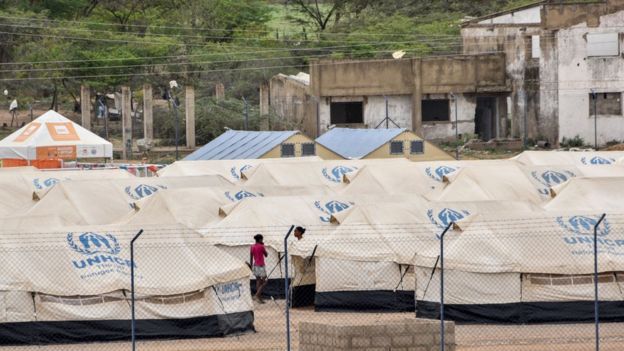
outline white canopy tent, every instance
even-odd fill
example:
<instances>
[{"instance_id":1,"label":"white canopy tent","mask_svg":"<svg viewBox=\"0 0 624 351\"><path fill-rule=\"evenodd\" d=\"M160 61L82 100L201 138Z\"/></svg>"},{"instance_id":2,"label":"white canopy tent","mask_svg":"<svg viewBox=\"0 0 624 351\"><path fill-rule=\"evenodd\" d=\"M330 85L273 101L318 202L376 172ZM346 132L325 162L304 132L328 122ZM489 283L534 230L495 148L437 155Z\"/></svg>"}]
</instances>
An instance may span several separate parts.
<instances>
[{"instance_id":1,"label":"white canopy tent","mask_svg":"<svg viewBox=\"0 0 624 351\"><path fill-rule=\"evenodd\" d=\"M0 141L0 159L14 159L31 160L54 159L103 158L111 159L113 150L111 143L91 132L54 111L51 110Z\"/></svg>"}]
</instances>

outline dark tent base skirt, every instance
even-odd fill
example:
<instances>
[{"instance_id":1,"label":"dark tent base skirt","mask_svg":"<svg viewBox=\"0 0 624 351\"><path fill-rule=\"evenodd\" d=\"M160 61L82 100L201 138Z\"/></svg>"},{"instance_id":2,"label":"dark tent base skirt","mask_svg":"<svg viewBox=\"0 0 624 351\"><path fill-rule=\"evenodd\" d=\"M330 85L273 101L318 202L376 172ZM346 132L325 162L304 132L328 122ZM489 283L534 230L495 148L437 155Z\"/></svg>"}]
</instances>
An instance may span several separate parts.
<instances>
[{"instance_id":1,"label":"dark tent base skirt","mask_svg":"<svg viewBox=\"0 0 624 351\"><path fill-rule=\"evenodd\" d=\"M95 321L61 321L0 323L0 345L36 345L86 343L120 341L129 341L131 336L131 322L127 320L99 320ZM254 331L253 323L254 316L252 311L218 315L183 319L144 319L136 321L136 330L137 340L151 340L184 339L219 337L235 334L240 334Z\"/></svg>"},{"instance_id":2,"label":"dark tent base skirt","mask_svg":"<svg viewBox=\"0 0 624 351\"><path fill-rule=\"evenodd\" d=\"M292 307L302 307L311 306L314 304L315 294L315 285L302 285L293 287L291 300L292 302ZM285 297L284 289L285 279L281 278L276 279L269 279L267 284L264 289L262 294L265 298L284 299ZM250 289L252 296L256 291L256 284L255 280L250 280Z\"/></svg>"},{"instance_id":3,"label":"dark tent base skirt","mask_svg":"<svg viewBox=\"0 0 624 351\"><path fill-rule=\"evenodd\" d=\"M399 312L414 311L415 307L414 302L414 291L409 291L374 290L376 291L343 291L317 292L315 295L315 311L350 311L373 312Z\"/></svg>"},{"instance_id":4,"label":"dark tent base skirt","mask_svg":"<svg viewBox=\"0 0 624 351\"><path fill-rule=\"evenodd\" d=\"M567 301L565 302L530 302L495 304L445 304L445 319L465 324L534 324L557 323L585 323L594 322L594 301ZM599 301L600 322L624 322L624 301ZM416 305L416 313L419 318L440 319L440 304L436 302L418 301Z\"/></svg>"}]
</instances>

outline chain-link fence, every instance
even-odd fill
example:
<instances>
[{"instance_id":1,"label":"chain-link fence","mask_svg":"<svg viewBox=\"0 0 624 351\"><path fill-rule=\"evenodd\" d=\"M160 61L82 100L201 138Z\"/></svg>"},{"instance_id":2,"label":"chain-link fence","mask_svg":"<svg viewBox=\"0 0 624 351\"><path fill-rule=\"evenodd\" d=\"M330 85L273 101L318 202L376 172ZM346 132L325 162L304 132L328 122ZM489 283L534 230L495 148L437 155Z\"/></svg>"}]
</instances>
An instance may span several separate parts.
<instances>
[{"instance_id":1,"label":"chain-link fence","mask_svg":"<svg viewBox=\"0 0 624 351\"><path fill-rule=\"evenodd\" d=\"M448 208L430 213L433 223L380 220L393 217L380 207L377 213L350 214L347 219L334 218L326 225L209 226L198 231L182 225L127 225L42 227L50 221L36 218L4 220L0 243L2 272L0 342L2 350L289 350L310 350L315 342L322 350L404 350L414 347L430 350L620 350L624 344L624 222L621 214L558 214L462 216L462 210ZM348 337L340 344L304 335L300 326L308 322L333 326L387 326L416 318L433 320L428 328L437 335L425 347L417 341L418 332L399 337L369 336ZM440 319L456 322L441 334Z\"/></svg>"}]
</instances>

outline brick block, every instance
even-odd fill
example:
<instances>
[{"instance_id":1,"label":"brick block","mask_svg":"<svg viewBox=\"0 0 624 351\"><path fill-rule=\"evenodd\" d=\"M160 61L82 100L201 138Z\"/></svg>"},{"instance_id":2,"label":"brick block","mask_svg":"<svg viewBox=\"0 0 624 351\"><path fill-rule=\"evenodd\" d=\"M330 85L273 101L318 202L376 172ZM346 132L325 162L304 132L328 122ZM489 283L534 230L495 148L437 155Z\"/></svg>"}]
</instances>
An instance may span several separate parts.
<instances>
[{"instance_id":1,"label":"brick block","mask_svg":"<svg viewBox=\"0 0 624 351\"><path fill-rule=\"evenodd\" d=\"M413 337L410 335L405 335L403 336L392 336L392 346L402 347L413 346Z\"/></svg>"},{"instance_id":2,"label":"brick block","mask_svg":"<svg viewBox=\"0 0 624 351\"><path fill-rule=\"evenodd\" d=\"M335 336L333 339L333 346L336 348L344 349L349 347L350 345L350 338L345 336Z\"/></svg>"},{"instance_id":3,"label":"brick block","mask_svg":"<svg viewBox=\"0 0 624 351\"><path fill-rule=\"evenodd\" d=\"M386 336L375 336L371 337L371 342L372 346L377 346L388 347L392 346L392 342L390 337Z\"/></svg>"},{"instance_id":4,"label":"brick block","mask_svg":"<svg viewBox=\"0 0 624 351\"><path fill-rule=\"evenodd\" d=\"M414 342L413 345L416 346L429 346L433 344L434 342L434 338L432 334L414 334L413 337Z\"/></svg>"},{"instance_id":5,"label":"brick block","mask_svg":"<svg viewBox=\"0 0 624 351\"><path fill-rule=\"evenodd\" d=\"M392 323L394 324L389 324L385 326L385 330L386 334L397 335L405 334L407 331L405 324L401 323L402 324L395 323L397 324Z\"/></svg>"},{"instance_id":6,"label":"brick block","mask_svg":"<svg viewBox=\"0 0 624 351\"><path fill-rule=\"evenodd\" d=\"M371 345L371 341L370 338L364 337L353 337L351 340L351 344L353 348L360 348L367 347Z\"/></svg>"}]
</instances>

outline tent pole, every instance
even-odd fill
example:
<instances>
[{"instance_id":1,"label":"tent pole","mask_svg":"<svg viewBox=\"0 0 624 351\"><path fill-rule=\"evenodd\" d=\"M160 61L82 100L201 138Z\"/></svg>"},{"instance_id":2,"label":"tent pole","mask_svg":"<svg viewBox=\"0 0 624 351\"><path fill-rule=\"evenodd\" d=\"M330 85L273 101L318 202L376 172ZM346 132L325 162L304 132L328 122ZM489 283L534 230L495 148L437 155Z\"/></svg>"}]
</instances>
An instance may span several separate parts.
<instances>
[{"instance_id":1,"label":"tent pole","mask_svg":"<svg viewBox=\"0 0 624 351\"><path fill-rule=\"evenodd\" d=\"M291 234L294 228L294 225L292 225L284 238L284 249L285 271L285 297L286 327L286 331L287 341L286 339L287 346L286 350L291 351L291 342L290 323L289 304L290 306L289 297L290 299L289 292L289 285L288 252L288 245L287 240Z\"/></svg>"},{"instance_id":2,"label":"tent pole","mask_svg":"<svg viewBox=\"0 0 624 351\"><path fill-rule=\"evenodd\" d=\"M441 265L440 274L440 329L441 335L440 350L445 351L445 336L444 313L444 236L454 223L455 222L450 222L441 234L440 237L440 267Z\"/></svg>"},{"instance_id":3,"label":"tent pole","mask_svg":"<svg viewBox=\"0 0 624 351\"><path fill-rule=\"evenodd\" d=\"M134 258L134 244L136 240L140 237L143 232L142 228L134 237L131 241L130 245L131 277L131 334L132 350L135 351L136 349L136 329L135 306L135 278L134 269L135 265Z\"/></svg>"},{"instance_id":4,"label":"tent pole","mask_svg":"<svg viewBox=\"0 0 624 351\"><path fill-rule=\"evenodd\" d=\"M597 244L598 228L599 226L605 218L607 214L603 214L596 223L594 227L594 289L594 293L595 297L594 304L595 328L595 350L598 351L600 350L600 337L599 314L599 297L598 274L598 253Z\"/></svg>"}]
</instances>

